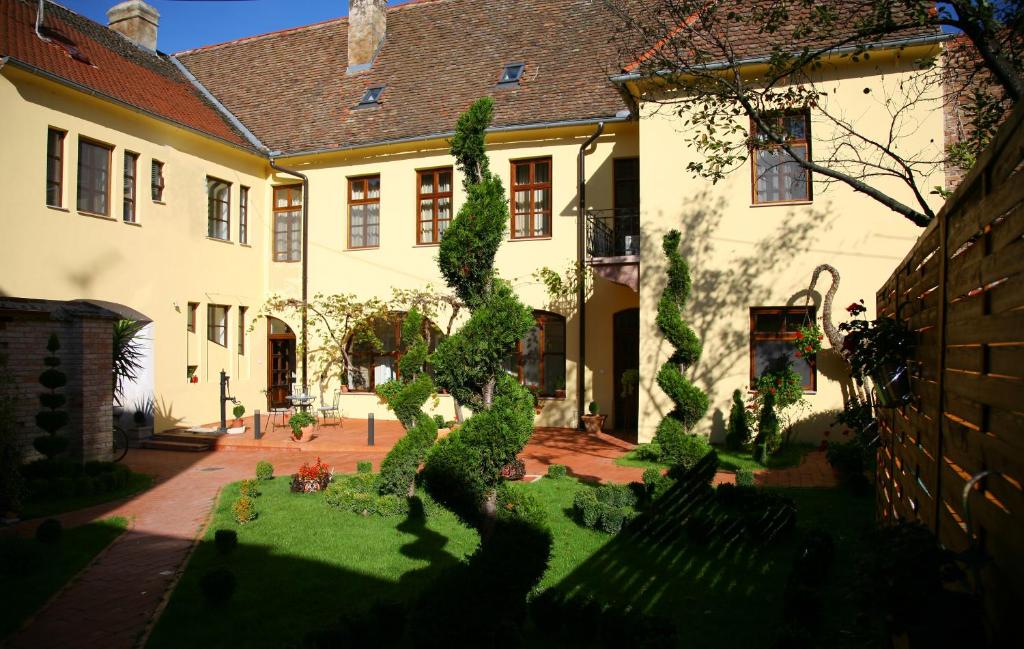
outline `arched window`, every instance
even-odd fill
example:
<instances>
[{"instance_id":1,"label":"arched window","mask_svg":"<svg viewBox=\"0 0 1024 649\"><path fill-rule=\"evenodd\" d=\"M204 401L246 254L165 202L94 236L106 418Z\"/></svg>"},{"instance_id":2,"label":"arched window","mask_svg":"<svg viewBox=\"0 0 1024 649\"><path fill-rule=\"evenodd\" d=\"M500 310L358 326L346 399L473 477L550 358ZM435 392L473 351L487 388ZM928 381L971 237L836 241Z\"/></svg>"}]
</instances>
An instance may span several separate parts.
<instances>
[{"instance_id":1,"label":"arched window","mask_svg":"<svg viewBox=\"0 0 1024 649\"><path fill-rule=\"evenodd\" d=\"M348 385L349 391L359 391L374 392L377 386L398 377L398 365L404 349L401 339L401 327L405 313L394 313L391 317L378 320L373 326L374 334L381 344L379 348L369 341L357 341L352 347L352 366L349 373ZM424 335L428 341L431 353L443 336L441 330L428 319L424 319Z\"/></svg>"},{"instance_id":2,"label":"arched window","mask_svg":"<svg viewBox=\"0 0 1024 649\"><path fill-rule=\"evenodd\" d=\"M506 359L506 370L518 379L521 384L535 389L540 396L551 397L564 397L566 377L565 335L566 331L565 318L558 314L542 311L534 311L536 324L516 346Z\"/></svg>"}]
</instances>

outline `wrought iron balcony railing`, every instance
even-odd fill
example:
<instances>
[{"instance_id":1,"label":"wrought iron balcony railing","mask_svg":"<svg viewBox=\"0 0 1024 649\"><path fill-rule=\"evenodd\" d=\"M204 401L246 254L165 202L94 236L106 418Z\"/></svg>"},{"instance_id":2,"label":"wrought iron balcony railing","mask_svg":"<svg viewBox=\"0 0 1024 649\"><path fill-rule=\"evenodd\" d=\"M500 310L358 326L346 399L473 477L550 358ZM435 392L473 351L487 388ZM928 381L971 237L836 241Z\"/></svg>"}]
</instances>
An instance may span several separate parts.
<instances>
[{"instance_id":1,"label":"wrought iron balcony railing","mask_svg":"<svg viewBox=\"0 0 1024 649\"><path fill-rule=\"evenodd\" d=\"M639 212L634 209L609 209L605 210L587 210L586 233L587 255L589 261L598 258L638 256L640 251L640 231Z\"/></svg>"}]
</instances>

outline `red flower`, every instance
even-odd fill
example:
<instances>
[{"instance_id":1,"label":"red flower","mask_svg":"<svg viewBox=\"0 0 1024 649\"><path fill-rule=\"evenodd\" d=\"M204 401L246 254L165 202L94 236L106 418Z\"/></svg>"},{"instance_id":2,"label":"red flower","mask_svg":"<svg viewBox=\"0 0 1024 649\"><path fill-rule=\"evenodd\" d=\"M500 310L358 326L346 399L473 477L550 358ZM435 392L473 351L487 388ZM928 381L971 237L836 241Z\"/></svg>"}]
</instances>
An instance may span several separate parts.
<instances>
[{"instance_id":1,"label":"red flower","mask_svg":"<svg viewBox=\"0 0 1024 649\"><path fill-rule=\"evenodd\" d=\"M866 307L863 304L855 302L850 304L846 309L851 315L855 316L866 311Z\"/></svg>"},{"instance_id":2,"label":"red flower","mask_svg":"<svg viewBox=\"0 0 1024 649\"><path fill-rule=\"evenodd\" d=\"M795 352L795 357L798 358L802 358L802 355L800 351L796 351L798 352Z\"/></svg>"},{"instance_id":3,"label":"red flower","mask_svg":"<svg viewBox=\"0 0 1024 649\"><path fill-rule=\"evenodd\" d=\"M772 395L776 394L776 389L774 388L770 388L770 391Z\"/></svg>"},{"instance_id":4,"label":"red flower","mask_svg":"<svg viewBox=\"0 0 1024 649\"><path fill-rule=\"evenodd\" d=\"M797 339L799 340L804 338L803 332L799 331L797 331L796 334L795 333Z\"/></svg>"}]
</instances>

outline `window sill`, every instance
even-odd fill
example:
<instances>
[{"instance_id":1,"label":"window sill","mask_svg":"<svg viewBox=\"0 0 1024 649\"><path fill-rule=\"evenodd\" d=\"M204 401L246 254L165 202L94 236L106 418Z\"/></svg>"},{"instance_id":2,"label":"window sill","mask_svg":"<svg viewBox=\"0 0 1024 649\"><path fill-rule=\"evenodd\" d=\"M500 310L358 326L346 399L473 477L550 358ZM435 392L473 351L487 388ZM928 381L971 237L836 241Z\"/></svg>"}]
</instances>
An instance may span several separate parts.
<instances>
[{"instance_id":1,"label":"window sill","mask_svg":"<svg viewBox=\"0 0 1024 649\"><path fill-rule=\"evenodd\" d=\"M777 207L813 205L813 200L804 200L802 201L782 201L776 202L754 203L750 204L750 208L764 208Z\"/></svg>"},{"instance_id":2,"label":"window sill","mask_svg":"<svg viewBox=\"0 0 1024 649\"><path fill-rule=\"evenodd\" d=\"M159 200L153 199L152 202L153 203L157 205L166 205L166 202L162 201L164 200Z\"/></svg>"},{"instance_id":3,"label":"window sill","mask_svg":"<svg viewBox=\"0 0 1024 649\"><path fill-rule=\"evenodd\" d=\"M89 217L103 220L112 221L117 221L119 220L111 216L97 213L94 213L86 211L78 210L78 214Z\"/></svg>"},{"instance_id":4,"label":"window sill","mask_svg":"<svg viewBox=\"0 0 1024 649\"><path fill-rule=\"evenodd\" d=\"M130 226L140 228L142 227L142 224L136 221L126 221L122 220L122 224Z\"/></svg>"},{"instance_id":5,"label":"window sill","mask_svg":"<svg viewBox=\"0 0 1024 649\"><path fill-rule=\"evenodd\" d=\"M287 264L291 264L300 263L302 259L292 260L279 260L275 259L274 258L273 263ZM252 246L247 246L250 247Z\"/></svg>"},{"instance_id":6,"label":"window sill","mask_svg":"<svg viewBox=\"0 0 1024 649\"><path fill-rule=\"evenodd\" d=\"M46 206L48 209L60 212L66 213L70 213L69 209L61 206L47 205Z\"/></svg>"},{"instance_id":7,"label":"window sill","mask_svg":"<svg viewBox=\"0 0 1024 649\"><path fill-rule=\"evenodd\" d=\"M440 242L436 243L420 243L414 244L413 248L436 248L440 246Z\"/></svg>"},{"instance_id":8,"label":"window sill","mask_svg":"<svg viewBox=\"0 0 1024 649\"><path fill-rule=\"evenodd\" d=\"M354 247L348 247L344 250L354 252L372 250L376 250L380 249L380 245L376 246Z\"/></svg>"},{"instance_id":9,"label":"window sill","mask_svg":"<svg viewBox=\"0 0 1024 649\"><path fill-rule=\"evenodd\" d=\"M550 234L546 236L530 237L510 237L507 242L518 242L541 241L550 240L553 238Z\"/></svg>"},{"instance_id":10,"label":"window sill","mask_svg":"<svg viewBox=\"0 0 1024 649\"><path fill-rule=\"evenodd\" d=\"M239 243L238 245L241 247L248 248L252 248L252 244L244 243Z\"/></svg>"},{"instance_id":11,"label":"window sill","mask_svg":"<svg viewBox=\"0 0 1024 649\"><path fill-rule=\"evenodd\" d=\"M216 242L230 245L234 245L234 242L229 239L223 239L215 237L207 236L206 238L207 240Z\"/></svg>"}]
</instances>

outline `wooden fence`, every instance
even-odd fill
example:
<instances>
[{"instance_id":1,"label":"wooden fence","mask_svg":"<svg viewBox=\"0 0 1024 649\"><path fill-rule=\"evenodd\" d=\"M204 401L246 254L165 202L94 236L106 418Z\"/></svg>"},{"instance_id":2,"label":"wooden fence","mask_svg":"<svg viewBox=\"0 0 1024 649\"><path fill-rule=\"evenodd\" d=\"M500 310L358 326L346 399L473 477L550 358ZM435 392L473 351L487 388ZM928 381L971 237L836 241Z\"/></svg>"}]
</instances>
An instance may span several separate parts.
<instances>
[{"instance_id":1,"label":"wooden fence","mask_svg":"<svg viewBox=\"0 0 1024 649\"><path fill-rule=\"evenodd\" d=\"M877 478L878 516L884 521L917 520L933 530L942 544L954 551L982 549L985 561L972 586L983 593L993 641L1017 638L1024 627L1020 606L1024 599L1024 352L1024 110L1018 109L1006 122L992 144L890 278L876 294L878 315L901 318L917 333L917 345L910 362L914 399L908 406L881 412Z\"/></svg>"}]
</instances>

